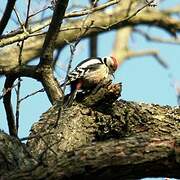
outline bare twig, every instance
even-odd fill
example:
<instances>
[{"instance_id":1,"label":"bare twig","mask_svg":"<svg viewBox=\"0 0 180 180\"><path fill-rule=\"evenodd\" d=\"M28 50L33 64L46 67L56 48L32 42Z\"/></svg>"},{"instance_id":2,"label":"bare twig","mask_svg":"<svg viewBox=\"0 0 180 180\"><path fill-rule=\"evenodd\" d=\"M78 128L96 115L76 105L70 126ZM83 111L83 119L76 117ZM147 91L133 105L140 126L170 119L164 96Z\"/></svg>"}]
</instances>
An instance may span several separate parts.
<instances>
[{"instance_id":1,"label":"bare twig","mask_svg":"<svg viewBox=\"0 0 180 180\"><path fill-rule=\"evenodd\" d=\"M82 38L93 24L93 22L91 22L91 23L83 32L83 28L81 28L81 34L80 33L79 38L78 36L73 44L71 44L68 42L66 43L69 43L70 47L70 53L71 51L70 59L68 63L68 66L65 79L63 88L63 92L65 92L66 87L66 83L68 79L68 75L70 71L72 62L74 55L74 54L76 50L77 45L78 45ZM83 20L82 25L81 27L83 27L86 22L86 21L88 18L88 16Z\"/></svg>"},{"instance_id":2,"label":"bare twig","mask_svg":"<svg viewBox=\"0 0 180 180\"><path fill-rule=\"evenodd\" d=\"M128 21L134 17L140 12L152 3L154 0L151 0L151 1L140 8L138 9L133 13L127 17L126 17L119 22L112 24L111 27L112 27L120 23L123 23Z\"/></svg>"},{"instance_id":3,"label":"bare twig","mask_svg":"<svg viewBox=\"0 0 180 180\"><path fill-rule=\"evenodd\" d=\"M18 81L15 85L14 83L11 88L3 89L3 92L1 96L0 95L0 100L10 91L15 87L18 85Z\"/></svg>"},{"instance_id":4,"label":"bare twig","mask_svg":"<svg viewBox=\"0 0 180 180\"><path fill-rule=\"evenodd\" d=\"M39 10L36 12L30 15L29 14L29 18L31 18L42 12L43 12L48 9L52 7L48 6L46 7L42 8L44 9Z\"/></svg>"},{"instance_id":5,"label":"bare twig","mask_svg":"<svg viewBox=\"0 0 180 180\"><path fill-rule=\"evenodd\" d=\"M16 94L17 95L16 100L16 116L15 114L16 120L16 130L18 134L19 122L19 115L20 107L20 103L19 98L20 100L20 93L21 83L21 79L22 78L18 77L18 82ZM22 41L20 47L19 48L20 50L18 60L19 66L21 66L22 62L22 53L24 42L25 41Z\"/></svg>"},{"instance_id":6,"label":"bare twig","mask_svg":"<svg viewBox=\"0 0 180 180\"><path fill-rule=\"evenodd\" d=\"M73 12L65 15L65 18L76 17L82 16L84 15L88 15L94 12L104 9L108 7L116 4L120 2L122 0L114 0L110 1L106 3L105 3L102 5L95 7L97 6L92 6L94 7L89 9L83 10L82 10L79 12ZM95 3L96 5L96 2Z\"/></svg>"},{"instance_id":7,"label":"bare twig","mask_svg":"<svg viewBox=\"0 0 180 180\"><path fill-rule=\"evenodd\" d=\"M19 102L21 102L30 97L40 92L44 92L44 91L43 87L42 89L36 91L30 94L29 94L26 96L20 99L19 98Z\"/></svg>"},{"instance_id":8,"label":"bare twig","mask_svg":"<svg viewBox=\"0 0 180 180\"><path fill-rule=\"evenodd\" d=\"M180 44L180 39L170 38L172 39L166 39L158 37L152 36L149 34L139 29L134 29L133 28L134 32L136 32L145 37L146 39L146 40L160 43L175 44Z\"/></svg>"},{"instance_id":9,"label":"bare twig","mask_svg":"<svg viewBox=\"0 0 180 180\"><path fill-rule=\"evenodd\" d=\"M19 123L19 119L20 105L20 93L21 83L21 79L22 78L18 77L18 84L16 94L17 94L16 107L16 130L18 134ZM28 23L30 7L31 0L28 0L27 10L25 23L23 25L21 20L20 17L15 9L14 9L19 22L23 28L25 32L27 27L28 27ZM21 43L20 48L19 46L20 50L18 60L19 66L23 65L22 64L22 54L24 43L24 39Z\"/></svg>"},{"instance_id":10,"label":"bare twig","mask_svg":"<svg viewBox=\"0 0 180 180\"><path fill-rule=\"evenodd\" d=\"M24 24L25 28L28 28L28 24L29 18L30 8L31 0L28 0L27 9L26 15L25 26Z\"/></svg>"},{"instance_id":11,"label":"bare twig","mask_svg":"<svg viewBox=\"0 0 180 180\"><path fill-rule=\"evenodd\" d=\"M20 100L19 102L20 96L21 83L21 79L19 77L18 79L18 83L16 93L16 112L15 116L16 122L16 127L17 133L18 135L19 121L20 107Z\"/></svg>"},{"instance_id":12,"label":"bare twig","mask_svg":"<svg viewBox=\"0 0 180 180\"><path fill-rule=\"evenodd\" d=\"M22 28L24 26L23 22L17 10L16 11L16 7L14 7L14 11L16 15L18 21Z\"/></svg>"}]
</instances>

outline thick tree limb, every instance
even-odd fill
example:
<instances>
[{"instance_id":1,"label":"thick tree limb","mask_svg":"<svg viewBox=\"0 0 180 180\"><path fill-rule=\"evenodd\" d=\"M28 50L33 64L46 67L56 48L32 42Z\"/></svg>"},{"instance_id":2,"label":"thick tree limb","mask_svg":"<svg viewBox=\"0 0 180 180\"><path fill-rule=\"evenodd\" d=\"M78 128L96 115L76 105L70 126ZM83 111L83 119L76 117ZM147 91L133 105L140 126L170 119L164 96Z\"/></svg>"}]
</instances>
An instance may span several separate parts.
<instances>
[{"instance_id":1,"label":"thick tree limb","mask_svg":"<svg viewBox=\"0 0 180 180\"><path fill-rule=\"evenodd\" d=\"M155 138L151 138L145 135L143 136L138 136L125 138L122 140L109 140L105 142L101 142L95 143L90 146L83 147L74 151L67 153L65 153L60 157L57 156L57 161L50 165L49 166L37 165L33 168L25 170L18 170L12 171L2 176L5 179L38 179L36 178L44 179L48 178L49 179L78 179L93 179L91 178L100 179L137 179L145 177L162 177L162 176L178 178L180 177L179 172L179 164L178 160L179 156L179 139L173 139L170 137ZM26 163L28 163L29 167L33 165L32 162L28 162L25 156ZM20 149L21 146L17 148Z\"/></svg>"},{"instance_id":2,"label":"thick tree limb","mask_svg":"<svg viewBox=\"0 0 180 180\"><path fill-rule=\"evenodd\" d=\"M41 73L40 71L41 76L40 80L44 88L51 103L53 104L63 96L63 93L60 87L59 83L53 74L53 70L52 67L45 66L44 65L42 70L41 68Z\"/></svg>"},{"instance_id":3,"label":"thick tree limb","mask_svg":"<svg viewBox=\"0 0 180 180\"><path fill-rule=\"evenodd\" d=\"M121 101L110 104L97 104L93 107L89 107L76 103L71 107L64 110L59 121L59 125L55 129L53 125L56 122L59 108L58 103L51 108L42 116L40 121L34 125L25 151L18 151L19 153L12 153L10 146L6 146L7 141L4 146L9 147L5 150L10 153L10 157L15 157L6 159L0 155L0 160L4 165L1 169L1 176L5 179L35 179L39 178L44 179L62 179L66 178L77 179L90 179L94 178L99 179L127 179L137 179L145 177L160 177L165 176L169 177L180 178L179 168L180 158L180 153L179 149L180 141L180 117L179 108L172 108L168 106L161 106L150 104L139 104L132 102ZM20 163L20 168L11 168L11 171L7 171L6 166L7 162L13 164L15 163L16 159L22 160L20 157L26 162L24 166ZM15 142L20 150L23 146ZM28 150L31 152L31 156L27 155ZM103 93L101 88L98 93ZM3 152L1 145L0 152ZM0 142L3 140L0 137Z\"/></svg>"}]
</instances>

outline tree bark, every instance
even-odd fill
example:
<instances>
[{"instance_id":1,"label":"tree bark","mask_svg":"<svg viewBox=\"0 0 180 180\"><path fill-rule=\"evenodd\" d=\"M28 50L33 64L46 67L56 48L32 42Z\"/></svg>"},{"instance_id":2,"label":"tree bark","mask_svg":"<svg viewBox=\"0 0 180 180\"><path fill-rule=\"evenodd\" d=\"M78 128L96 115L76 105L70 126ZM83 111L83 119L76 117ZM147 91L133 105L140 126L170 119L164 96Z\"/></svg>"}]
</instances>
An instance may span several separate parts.
<instances>
[{"instance_id":1,"label":"tree bark","mask_svg":"<svg viewBox=\"0 0 180 180\"><path fill-rule=\"evenodd\" d=\"M179 166L180 160L180 109L177 107L173 108L169 106L161 106L153 104L149 104L129 102L122 100L116 100L121 91L121 84L113 85L111 84L100 89L93 95L82 98L80 94L77 100L79 102L74 102L72 106L61 109L61 115L59 118L59 109L62 105L62 102L58 102L42 115L41 119L33 125L30 136L28 138L28 142L24 145L14 138L10 137L1 131L0 136L0 142L4 146L0 146L1 178L8 179L75 179L90 179L94 178L99 179L136 179L146 177L169 177L180 178ZM58 125L54 126L57 122L58 117Z\"/></svg>"}]
</instances>

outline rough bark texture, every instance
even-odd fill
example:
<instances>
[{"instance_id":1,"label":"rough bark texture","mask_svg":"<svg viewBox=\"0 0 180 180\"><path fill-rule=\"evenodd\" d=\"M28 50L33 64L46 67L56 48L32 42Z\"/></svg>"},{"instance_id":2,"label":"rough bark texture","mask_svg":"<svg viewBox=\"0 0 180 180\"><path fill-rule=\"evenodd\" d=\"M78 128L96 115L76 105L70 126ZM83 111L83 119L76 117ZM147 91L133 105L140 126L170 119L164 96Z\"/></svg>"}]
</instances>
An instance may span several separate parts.
<instances>
[{"instance_id":1,"label":"rough bark texture","mask_svg":"<svg viewBox=\"0 0 180 180\"><path fill-rule=\"evenodd\" d=\"M113 85L111 84L100 89L93 95L91 93L88 97L83 97L85 101L81 101L83 96L79 95L78 99L81 103L74 102L71 107L65 107L61 110L59 119L59 112L62 102L57 103L44 113L39 121L33 125L27 144L23 145L15 139L2 132L0 134L0 141L3 146L0 146L1 178L8 179L75 179L90 179L94 178L99 179L136 179L144 177L160 177L164 176L169 177L180 178L179 166L180 160L180 117L179 108L174 108L167 106L130 102L122 100L116 100L121 91L121 84ZM93 98L97 96L97 101ZM102 101L105 97L106 101ZM58 122L57 126L54 125Z\"/></svg>"}]
</instances>

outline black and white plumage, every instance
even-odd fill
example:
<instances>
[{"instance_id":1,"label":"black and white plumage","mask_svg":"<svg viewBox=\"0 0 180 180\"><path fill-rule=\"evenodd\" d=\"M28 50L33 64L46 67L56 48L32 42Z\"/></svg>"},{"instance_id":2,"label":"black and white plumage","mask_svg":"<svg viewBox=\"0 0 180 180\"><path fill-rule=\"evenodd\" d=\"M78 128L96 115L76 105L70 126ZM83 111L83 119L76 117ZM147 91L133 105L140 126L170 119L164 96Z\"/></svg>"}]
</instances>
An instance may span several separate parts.
<instances>
[{"instance_id":1,"label":"black and white plumage","mask_svg":"<svg viewBox=\"0 0 180 180\"><path fill-rule=\"evenodd\" d=\"M66 85L70 85L71 87L71 99L74 99L78 91L82 91L87 92L91 90L101 83L104 84L112 79L113 74L116 70L118 66L118 62L114 57L110 56L111 57L106 57L102 58L98 57L94 58L89 58L83 61L77 65L75 69L68 74L68 79L66 83Z\"/></svg>"}]
</instances>

